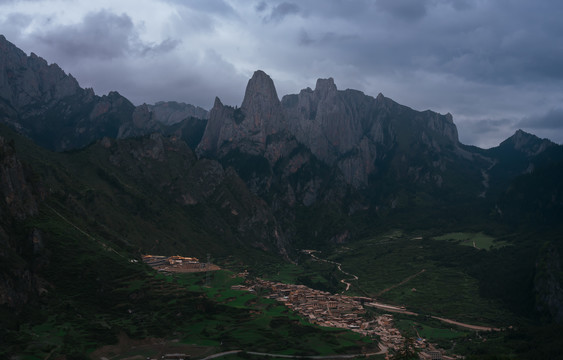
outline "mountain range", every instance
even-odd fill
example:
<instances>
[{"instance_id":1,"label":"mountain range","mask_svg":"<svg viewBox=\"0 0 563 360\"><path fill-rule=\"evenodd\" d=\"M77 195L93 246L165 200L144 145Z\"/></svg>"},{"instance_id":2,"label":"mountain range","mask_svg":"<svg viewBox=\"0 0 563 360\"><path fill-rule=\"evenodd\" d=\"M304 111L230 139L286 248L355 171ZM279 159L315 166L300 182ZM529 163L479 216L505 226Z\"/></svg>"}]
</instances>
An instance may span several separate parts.
<instances>
[{"instance_id":1,"label":"mountain range","mask_svg":"<svg viewBox=\"0 0 563 360\"><path fill-rule=\"evenodd\" d=\"M558 252L563 251L561 239L563 147L520 130L495 148L482 149L460 143L452 115L411 109L379 94L375 98L356 90L338 90L332 78L318 80L314 89L308 88L279 99L273 80L263 71L256 71L248 83L241 107L224 105L218 97L210 111L191 105L168 101L136 106L116 91L100 97L91 89L82 89L74 77L34 54L27 55L0 34L0 148L1 200L0 257L5 265L0 274L0 305L19 309L49 288L42 271L49 263L48 243L57 237L43 227L29 224L43 217L47 208L74 223L79 223L130 254L183 252L202 257L211 251L214 257L263 265L263 261L295 261L302 248L325 248L357 241L387 229L476 229L485 231L538 233L551 245L544 277L536 279L537 300L534 310L562 322L563 306Z\"/></svg>"}]
</instances>

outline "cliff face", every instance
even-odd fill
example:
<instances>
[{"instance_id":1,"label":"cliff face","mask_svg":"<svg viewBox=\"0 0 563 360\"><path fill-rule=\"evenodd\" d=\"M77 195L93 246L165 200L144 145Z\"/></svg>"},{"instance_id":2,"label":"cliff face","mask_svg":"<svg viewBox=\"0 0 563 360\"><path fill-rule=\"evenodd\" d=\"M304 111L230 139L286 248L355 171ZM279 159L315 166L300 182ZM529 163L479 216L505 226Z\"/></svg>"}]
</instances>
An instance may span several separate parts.
<instances>
[{"instance_id":1,"label":"cliff face","mask_svg":"<svg viewBox=\"0 0 563 360\"><path fill-rule=\"evenodd\" d=\"M329 165L336 165L342 172L347 182L356 187L367 186L370 175L377 173L377 163L389 156L389 152L400 144L407 145L419 141L426 141L429 146L434 146L433 142L449 142L455 146L458 141L456 128L450 115L444 116L430 111L421 113L398 104L380 94L375 99L358 91L352 90L338 91L332 79L318 79L314 92L309 88L301 91L298 95L287 95L282 100L282 106L287 115L290 131L301 142L308 146L315 155Z\"/></svg>"},{"instance_id":2,"label":"cliff face","mask_svg":"<svg viewBox=\"0 0 563 360\"><path fill-rule=\"evenodd\" d=\"M398 146L399 142L406 147L418 142L437 151L441 151L443 146L458 147L457 130L450 115L441 115L430 111L418 112L398 104L380 94L376 99L354 90L338 91L332 78L318 80L315 90L306 89L295 95L287 95L279 102L272 79L262 71L257 71L250 80L246 89L244 100L240 108L225 107L217 98L211 111L209 122L198 149L198 154L222 158L235 149L245 154L264 156L272 166L278 159L291 153L296 148L290 144L293 138L310 150L313 155L329 166L336 166L342 173L347 183L357 188L367 186L371 175L378 173L378 163L390 157L390 152Z\"/></svg>"},{"instance_id":3,"label":"cliff face","mask_svg":"<svg viewBox=\"0 0 563 360\"><path fill-rule=\"evenodd\" d=\"M257 155L266 157L272 165L284 154L289 151L283 143L289 138L286 132L286 126L285 117L272 79L262 71L256 71L248 83L243 102L240 108L235 108L223 105L217 97L214 106L210 113L208 124L197 150L199 155L216 156L220 158L235 150L248 155Z\"/></svg>"},{"instance_id":4,"label":"cliff face","mask_svg":"<svg viewBox=\"0 0 563 360\"><path fill-rule=\"evenodd\" d=\"M290 131L296 136L299 141L309 147L314 155L329 165L336 165L342 172L347 182L356 186L367 185L369 174L374 172L375 162L378 158L378 149L390 149L393 144L393 136L386 122L378 120L376 115L377 103L373 98L366 96L360 92L351 90L343 91L338 91L332 79L318 79L315 90L307 89L303 90L297 95L288 95L283 98L282 105L287 115Z\"/></svg>"},{"instance_id":5,"label":"cliff face","mask_svg":"<svg viewBox=\"0 0 563 360\"><path fill-rule=\"evenodd\" d=\"M21 222L28 218L37 214L38 208L37 197L41 197L37 190L29 180L29 174L16 156L13 144L8 143L0 136L0 264L0 305L18 309L39 293L41 280L36 276L34 271L41 262L41 255L43 248L43 240L42 233L36 229L23 231L20 227Z\"/></svg>"}]
</instances>

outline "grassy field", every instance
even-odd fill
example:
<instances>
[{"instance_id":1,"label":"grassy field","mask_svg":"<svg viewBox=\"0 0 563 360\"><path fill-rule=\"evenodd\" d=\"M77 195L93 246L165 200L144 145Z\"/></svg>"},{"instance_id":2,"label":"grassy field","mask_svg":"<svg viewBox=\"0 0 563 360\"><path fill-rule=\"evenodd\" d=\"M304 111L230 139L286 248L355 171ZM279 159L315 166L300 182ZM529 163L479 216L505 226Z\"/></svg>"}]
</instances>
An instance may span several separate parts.
<instances>
[{"instance_id":1,"label":"grassy field","mask_svg":"<svg viewBox=\"0 0 563 360\"><path fill-rule=\"evenodd\" d=\"M502 251L509 248L506 243L480 233L453 233L442 235L423 233L421 234L394 230L373 237L316 253L319 258L341 263L343 271L359 276L357 281L337 270L336 264L316 261L309 255L301 253L298 259L300 265L288 264L281 264L273 266L260 275L269 279L289 283L305 284L310 287L335 293L344 291L346 286L339 281L346 278L352 285L348 294L373 297L381 301L393 304L406 306L409 310L424 314L444 317L472 324L499 327L511 324L515 317L498 299L483 296L481 283L473 274L485 260L482 252L472 246L473 241L494 256L502 256Z\"/></svg>"},{"instance_id":2,"label":"grassy field","mask_svg":"<svg viewBox=\"0 0 563 360\"><path fill-rule=\"evenodd\" d=\"M496 241L495 238L482 233L472 233L456 232L454 233L450 233L439 236L434 237L435 240L449 241L460 245L469 246L479 249L489 250L494 249L498 249L503 247L509 245L506 241Z\"/></svg>"},{"instance_id":3,"label":"grassy field","mask_svg":"<svg viewBox=\"0 0 563 360\"><path fill-rule=\"evenodd\" d=\"M235 277L233 273L228 271L218 271L212 273L209 287L205 286L206 278L205 274L186 274L174 275L175 280L194 291L200 292L214 301L226 306L249 311L250 317L242 319L230 319L218 314L214 319L196 319L197 325L192 325L183 329L185 336L181 341L187 343L199 343L203 340L202 335L209 340L213 340L225 348L234 348L260 352L270 352L284 354L328 355L338 353L360 353L362 347L371 347L376 348L374 342L357 334L339 329L332 329L322 328L309 324L279 303L256 295L246 291L232 290L231 286L243 282L242 278Z\"/></svg>"},{"instance_id":4,"label":"grassy field","mask_svg":"<svg viewBox=\"0 0 563 360\"><path fill-rule=\"evenodd\" d=\"M450 241L436 240L432 237L395 230L391 232L334 249L330 254L325 255L327 259L342 263L342 270L358 276L358 280L351 280L352 286L349 293L360 295L374 297L381 301L405 306L411 311L445 317L473 324L501 326L510 323L515 315L506 310L498 300L481 296L479 281L469 274L468 267L479 258L479 250ZM484 243L486 238L482 237L479 243Z\"/></svg>"}]
</instances>

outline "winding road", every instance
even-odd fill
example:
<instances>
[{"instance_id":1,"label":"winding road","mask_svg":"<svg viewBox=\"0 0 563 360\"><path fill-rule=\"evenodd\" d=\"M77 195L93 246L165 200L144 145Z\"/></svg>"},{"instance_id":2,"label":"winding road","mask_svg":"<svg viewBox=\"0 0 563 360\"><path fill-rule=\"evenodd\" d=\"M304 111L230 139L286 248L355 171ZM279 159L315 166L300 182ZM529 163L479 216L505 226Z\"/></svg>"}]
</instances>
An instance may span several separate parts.
<instances>
[{"instance_id":1,"label":"winding road","mask_svg":"<svg viewBox=\"0 0 563 360\"><path fill-rule=\"evenodd\" d=\"M329 263L337 266L337 267L339 271L347 276L350 276L350 278L340 280L340 282L346 285L346 288L342 293L349 290L352 284L347 281L358 280L358 277L343 270L342 271L342 267L341 263L339 263L332 261L320 258L315 255L314 256L313 250L304 250L302 251L308 254L314 259L318 261Z\"/></svg>"}]
</instances>

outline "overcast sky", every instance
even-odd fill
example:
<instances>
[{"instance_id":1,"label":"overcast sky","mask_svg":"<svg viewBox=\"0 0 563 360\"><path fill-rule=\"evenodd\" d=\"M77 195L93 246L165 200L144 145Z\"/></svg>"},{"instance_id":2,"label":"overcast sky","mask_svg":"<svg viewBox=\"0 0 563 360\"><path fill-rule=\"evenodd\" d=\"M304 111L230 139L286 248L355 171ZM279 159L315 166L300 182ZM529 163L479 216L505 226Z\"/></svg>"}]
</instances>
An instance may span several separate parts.
<instances>
[{"instance_id":1,"label":"overcast sky","mask_svg":"<svg viewBox=\"0 0 563 360\"><path fill-rule=\"evenodd\" d=\"M32 52L61 67L76 78L82 87L92 87L99 96L115 89L137 105L165 100L183 101L209 109L218 95L225 104L240 106L247 82L257 68L263 70L274 79L279 97L309 87L314 88L317 78L333 77L339 89L353 88L375 97L380 92L398 102L418 110L432 110L453 115L462 142L486 148L496 146L519 128L563 144L563 2L559 0L303 0L296 1L226 0L88 0L30 1L0 0L0 33L28 54Z\"/></svg>"}]
</instances>

